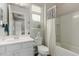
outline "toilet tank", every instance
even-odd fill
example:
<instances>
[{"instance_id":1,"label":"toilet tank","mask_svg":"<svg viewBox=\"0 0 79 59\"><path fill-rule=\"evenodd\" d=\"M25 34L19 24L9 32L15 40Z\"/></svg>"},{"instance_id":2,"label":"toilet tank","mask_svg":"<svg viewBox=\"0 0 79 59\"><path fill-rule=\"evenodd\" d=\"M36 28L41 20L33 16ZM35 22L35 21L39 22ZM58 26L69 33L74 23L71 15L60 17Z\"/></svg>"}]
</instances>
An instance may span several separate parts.
<instances>
[{"instance_id":1,"label":"toilet tank","mask_svg":"<svg viewBox=\"0 0 79 59\"><path fill-rule=\"evenodd\" d=\"M42 37L40 36L40 32L38 32L36 37L35 40L34 40L36 45L42 45Z\"/></svg>"}]
</instances>

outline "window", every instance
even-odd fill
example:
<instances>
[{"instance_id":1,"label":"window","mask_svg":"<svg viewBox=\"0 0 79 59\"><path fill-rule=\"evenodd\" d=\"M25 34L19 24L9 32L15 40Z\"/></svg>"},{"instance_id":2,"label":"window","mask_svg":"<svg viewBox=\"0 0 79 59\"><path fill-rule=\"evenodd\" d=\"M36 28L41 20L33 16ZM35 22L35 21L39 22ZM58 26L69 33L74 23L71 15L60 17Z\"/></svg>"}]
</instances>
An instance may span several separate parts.
<instances>
[{"instance_id":1,"label":"window","mask_svg":"<svg viewBox=\"0 0 79 59\"><path fill-rule=\"evenodd\" d=\"M42 10L42 6L36 4L32 4L31 8L32 10L31 9L32 12L31 17L32 15L31 19L32 17L31 21L30 25L31 23L30 28L30 34L31 32L30 36L33 38L35 38L36 37L38 32L41 32L41 26L42 28L41 23L43 21L42 18L43 13L42 12L43 8Z\"/></svg>"},{"instance_id":2,"label":"window","mask_svg":"<svg viewBox=\"0 0 79 59\"><path fill-rule=\"evenodd\" d=\"M41 11L42 11L40 6L34 5L32 5L32 20L36 22L40 22L41 20Z\"/></svg>"},{"instance_id":3,"label":"window","mask_svg":"<svg viewBox=\"0 0 79 59\"><path fill-rule=\"evenodd\" d=\"M36 14L32 14L32 20L35 21L40 22L40 15Z\"/></svg>"},{"instance_id":4,"label":"window","mask_svg":"<svg viewBox=\"0 0 79 59\"><path fill-rule=\"evenodd\" d=\"M32 5L32 11L39 13L41 13L41 7L34 5Z\"/></svg>"},{"instance_id":5,"label":"window","mask_svg":"<svg viewBox=\"0 0 79 59\"><path fill-rule=\"evenodd\" d=\"M4 24L3 23L3 11L0 7L0 25Z\"/></svg>"},{"instance_id":6,"label":"window","mask_svg":"<svg viewBox=\"0 0 79 59\"><path fill-rule=\"evenodd\" d=\"M4 22L0 21L0 25L4 24L2 23Z\"/></svg>"}]
</instances>

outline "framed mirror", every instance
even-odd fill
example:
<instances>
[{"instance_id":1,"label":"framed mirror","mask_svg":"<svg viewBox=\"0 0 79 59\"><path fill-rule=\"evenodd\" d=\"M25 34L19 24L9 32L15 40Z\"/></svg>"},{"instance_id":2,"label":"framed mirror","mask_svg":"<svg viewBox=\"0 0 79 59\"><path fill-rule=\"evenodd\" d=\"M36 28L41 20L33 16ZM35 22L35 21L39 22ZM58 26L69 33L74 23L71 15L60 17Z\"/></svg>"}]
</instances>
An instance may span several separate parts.
<instances>
[{"instance_id":1,"label":"framed mirror","mask_svg":"<svg viewBox=\"0 0 79 59\"><path fill-rule=\"evenodd\" d=\"M14 24L13 28L14 27L13 31L13 35L25 35L25 26L24 15L18 13L14 13L12 14L13 16Z\"/></svg>"},{"instance_id":2,"label":"framed mirror","mask_svg":"<svg viewBox=\"0 0 79 59\"><path fill-rule=\"evenodd\" d=\"M3 22L3 11L0 7L0 26L2 26Z\"/></svg>"}]
</instances>

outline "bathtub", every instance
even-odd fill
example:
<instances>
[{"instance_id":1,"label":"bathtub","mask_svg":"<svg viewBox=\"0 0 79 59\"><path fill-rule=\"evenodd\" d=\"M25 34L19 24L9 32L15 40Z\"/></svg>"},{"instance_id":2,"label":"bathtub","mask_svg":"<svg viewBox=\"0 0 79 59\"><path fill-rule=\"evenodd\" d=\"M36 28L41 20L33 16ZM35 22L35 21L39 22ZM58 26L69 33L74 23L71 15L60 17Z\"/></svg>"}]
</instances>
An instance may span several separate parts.
<instances>
[{"instance_id":1,"label":"bathtub","mask_svg":"<svg viewBox=\"0 0 79 59\"><path fill-rule=\"evenodd\" d=\"M57 43L56 48L55 52L56 50L55 55L56 56L79 56L79 54L76 53L66 49L61 47L61 44Z\"/></svg>"}]
</instances>

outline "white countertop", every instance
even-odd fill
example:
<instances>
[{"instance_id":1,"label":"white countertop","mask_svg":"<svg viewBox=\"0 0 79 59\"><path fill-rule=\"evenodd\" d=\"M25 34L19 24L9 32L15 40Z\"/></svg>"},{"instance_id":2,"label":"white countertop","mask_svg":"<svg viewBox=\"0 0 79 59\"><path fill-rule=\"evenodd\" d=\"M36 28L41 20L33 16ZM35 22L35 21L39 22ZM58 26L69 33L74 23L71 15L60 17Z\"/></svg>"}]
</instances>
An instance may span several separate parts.
<instances>
[{"instance_id":1,"label":"white countertop","mask_svg":"<svg viewBox=\"0 0 79 59\"><path fill-rule=\"evenodd\" d=\"M2 45L13 44L23 42L27 42L35 40L33 39L29 36L21 36L19 37L10 37L0 38L0 39L4 39L5 40L0 40L0 45Z\"/></svg>"}]
</instances>

